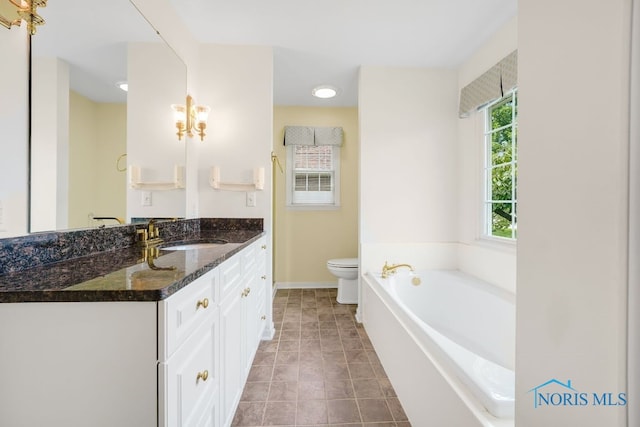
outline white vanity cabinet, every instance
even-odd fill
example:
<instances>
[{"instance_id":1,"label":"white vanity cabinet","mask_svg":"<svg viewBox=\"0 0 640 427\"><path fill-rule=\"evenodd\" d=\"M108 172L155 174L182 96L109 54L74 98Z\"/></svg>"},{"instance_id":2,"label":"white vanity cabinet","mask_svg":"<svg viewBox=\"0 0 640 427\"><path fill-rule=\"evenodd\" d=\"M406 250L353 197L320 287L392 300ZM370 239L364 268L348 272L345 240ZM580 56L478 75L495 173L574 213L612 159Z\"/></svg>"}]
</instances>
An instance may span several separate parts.
<instances>
[{"instance_id":1,"label":"white vanity cabinet","mask_svg":"<svg viewBox=\"0 0 640 427\"><path fill-rule=\"evenodd\" d=\"M231 259L220 265L220 276L222 293L220 309L221 343L221 404L222 426L230 426L266 323L265 307L266 261L266 239L262 238L243 250Z\"/></svg>"},{"instance_id":2,"label":"white vanity cabinet","mask_svg":"<svg viewBox=\"0 0 640 427\"><path fill-rule=\"evenodd\" d=\"M138 301L7 303L0 304L0 426L49 427L209 427L230 426L256 350L265 326L266 289L266 238L261 238L164 300L157 301Z\"/></svg>"},{"instance_id":3,"label":"white vanity cabinet","mask_svg":"<svg viewBox=\"0 0 640 427\"><path fill-rule=\"evenodd\" d=\"M181 427L202 426L213 427L219 425L218 416L219 394L219 360L218 347L219 343L218 318L219 269L215 268L165 300L158 302L158 396L159 427Z\"/></svg>"}]
</instances>

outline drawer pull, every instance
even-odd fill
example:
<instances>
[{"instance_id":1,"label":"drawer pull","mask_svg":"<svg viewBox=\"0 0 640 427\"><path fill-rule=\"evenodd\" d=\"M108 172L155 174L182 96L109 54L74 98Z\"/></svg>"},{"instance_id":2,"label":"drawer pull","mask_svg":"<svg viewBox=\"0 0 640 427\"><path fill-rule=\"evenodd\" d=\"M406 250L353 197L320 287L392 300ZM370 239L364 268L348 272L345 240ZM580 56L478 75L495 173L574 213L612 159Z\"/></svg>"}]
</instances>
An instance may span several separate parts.
<instances>
[{"instance_id":1,"label":"drawer pull","mask_svg":"<svg viewBox=\"0 0 640 427\"><path fill-rule=\"evenodd\" d=\"M241 296L243 297L247 297L249 294L251 289L249 288L245 288L242 293Z\"/></svg>"},{"instance_id":2,"label":"drawer pull","mask_svg":"<svg viewBox=\"0 0 640 427\"><path fill-rule=\"evenodd\" d=\"M261 278L261 279L266 280L267 276L266 275L262 275Z\"/></svg>"},{"instance_id":3,"label":"drawer pull","mask_svg":"<svg viewBox=\"0 0 640 427\"><path fill-rule=\"evenodd\" d=\"M261 318L261 320L266 320L266 315L262 315Z\"/></svg>"},{"instance_id":4,"label":"drawer pull","mask_svg":"<svg viewBox=\"0 0 640 427\"><path fill-rule=\"evenodd\" d=\"M209 375L208 370L205 370L201 372L198 372L196 380L196 384L197 383L201 380L203 381L207 381Z\"/></svg>"},{"instance_id":5,"label":"drawer pull","mask_svg":"<svg viewBox=\"0 0 640 427\"><path fill-rule=\"evenodd\" d=\"M263 249L267 249L267 245L262 245L261 248Z\"/></svg>"},{"instance_id":6,"label":"drawer pull","mask_svg":"<svg viewBox=\"0 0 640 427\"><path fill-rule=\"evenodd\" d=\"M199 300L197 301L196 310L200 308L201 306L205 309L208 308L209 304L209 302L208 298L204 298L203 300Z\"/></svg>"}]
</instances>

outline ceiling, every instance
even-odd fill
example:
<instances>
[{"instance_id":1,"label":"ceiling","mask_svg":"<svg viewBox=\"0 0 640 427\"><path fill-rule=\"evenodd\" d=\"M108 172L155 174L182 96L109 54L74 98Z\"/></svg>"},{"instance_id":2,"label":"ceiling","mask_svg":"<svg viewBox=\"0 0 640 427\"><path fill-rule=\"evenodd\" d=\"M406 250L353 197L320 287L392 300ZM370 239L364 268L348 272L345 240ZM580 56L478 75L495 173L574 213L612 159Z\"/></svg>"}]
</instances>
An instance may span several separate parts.
<instances>
[{"instance_id":1,"label":"ceiling","mask_svg":"<svg viewBox=\"0 0 640 427\"><path fill-rule=\"evenodd\" d=\"M127 80L127 42L132 41L161 41L161 39L129 0L50 0L45 8L38 9L38 13L45 19L45 24L36 28L37 32L31 39L32 56L36 58L61 58L69 64L70 82L71 88L97 102L126 102L126 94L116 87L117 82Z\"/></svg>"},{"instance_id":2,"label":"ceiling","mask_svg":"<svg viewBox=\"0 0 640 427\"><path fill-rule=\"evenodd\" d=\"M464 62L497 30L517 14L517 0L243 0L168 0L178 15L188 26L197 41L208 43L274 46L274 104L279 105L331 106L357 106L357 70L362 65L416 67L455 68ZM40 13L47 22L33 39L33 55L55 54L71 63L72 80L84 80L82 93L94 93L91 98L107 100L123 96L112 89L115 82L126 78L126 40L149 41L159 38L127 0L51 0ZM310 96L316 85L330 85L338 88L338 94L334 99L322 100ZM101 95L98 89L103 86L116 96ZM58 36L59 31L67 34Z\"/></svg>"}]
</instances>

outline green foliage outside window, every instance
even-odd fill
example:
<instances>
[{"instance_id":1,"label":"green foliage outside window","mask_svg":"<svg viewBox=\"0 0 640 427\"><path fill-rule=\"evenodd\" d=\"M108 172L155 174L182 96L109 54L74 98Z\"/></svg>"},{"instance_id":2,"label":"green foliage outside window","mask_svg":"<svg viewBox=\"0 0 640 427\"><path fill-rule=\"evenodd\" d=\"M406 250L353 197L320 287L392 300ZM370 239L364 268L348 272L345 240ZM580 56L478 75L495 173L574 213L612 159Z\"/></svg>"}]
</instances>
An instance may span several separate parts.
<instances>
[{"instance_id":1,"label":"green foliage outside window","mask_svg":"<svg viewBox=\"0 0 640 427\"><path fill-rule=\"evenodd\" d=\"M492 106L488 107L488 116L487 145L490 145L490 150L487 154L487 206L488 234L492 236L511 238L516 238L516 187L517 165L516 159L517 109L517 100L515 91Z\"/></svg>"}]
</instances>

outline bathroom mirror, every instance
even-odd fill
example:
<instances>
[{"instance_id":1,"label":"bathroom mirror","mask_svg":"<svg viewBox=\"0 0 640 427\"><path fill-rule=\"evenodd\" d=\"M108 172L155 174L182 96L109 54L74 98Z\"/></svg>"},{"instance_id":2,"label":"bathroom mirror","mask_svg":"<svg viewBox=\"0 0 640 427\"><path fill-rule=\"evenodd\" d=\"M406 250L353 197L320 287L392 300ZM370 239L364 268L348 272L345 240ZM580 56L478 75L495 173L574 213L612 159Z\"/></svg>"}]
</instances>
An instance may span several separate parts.
<instances>
[{"instance_id":1,"label":"bathroom mirror","mask_svg":"<svg viewBox=\"0 0 640 427\"><path fill-rule=\"evenodd\" d=\"M184 163L185 148L173 136L170 105L179 102L186 94L186 66L161 37L130 0L93 1L89 8L84 0L57 0L46 7L46 22L31 39L31 126L30 231L34 232L117 224L117 219L127 220L128 167L132 152L140 151L139 144L150 144L145 139L153 139L167 159L155 158L153 164ZM140 78L141 70L133 71L138 77L139 86L124 93L117 84L130 81L132 63L146 63L156 70L160 77ZM182 216L180 198L184 199L184 191L171 197L176 212L161 212L165 216ZM154 179L153 165L138 165ZM167 110L168 119L158 116L157 111ZM145 85L144 96L140 96L140 85ZM147 216L158 216L156 212L149 211ZM162 138L167 127L166 141Z\"/></svg>"}]
</instances>

